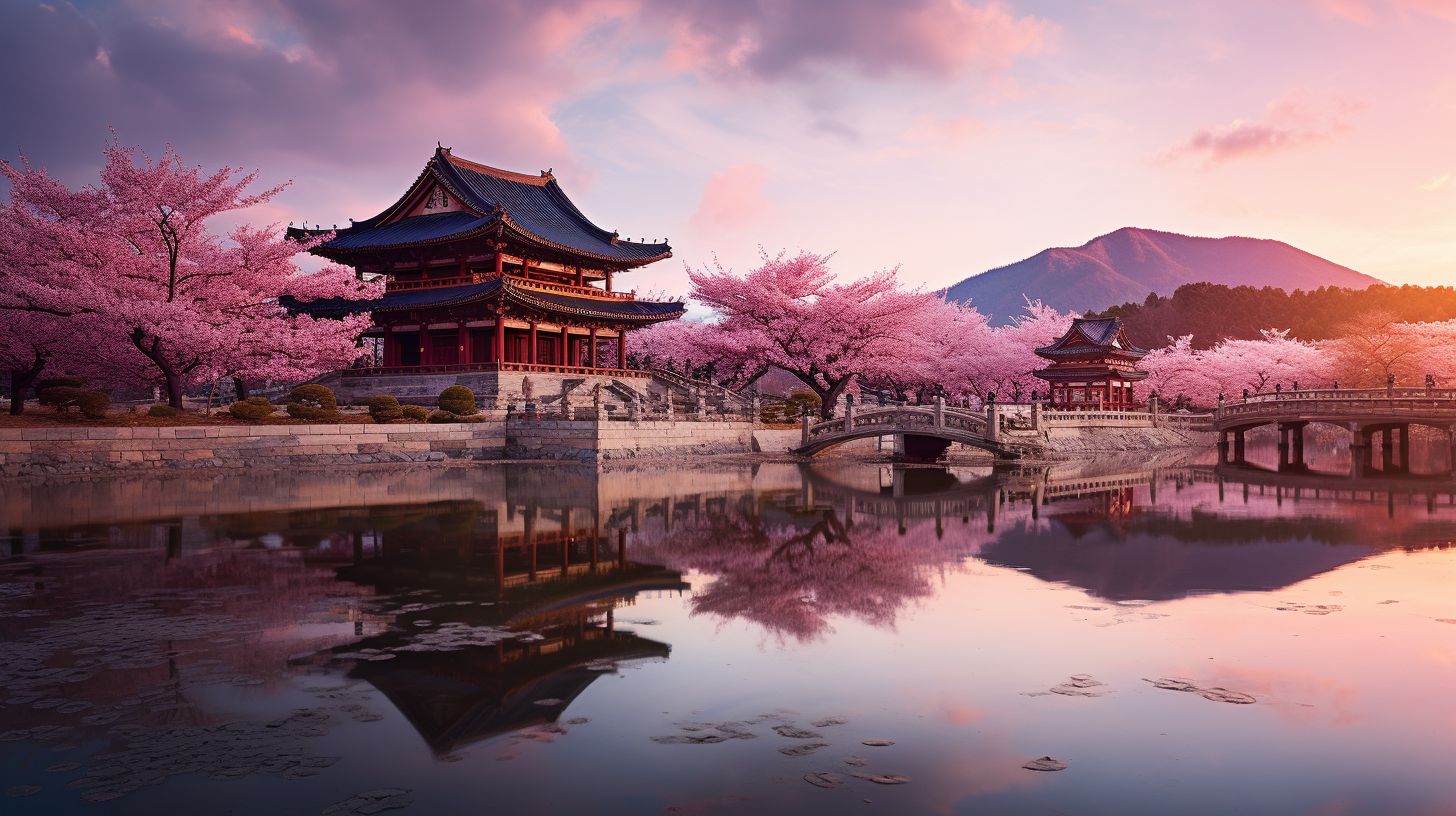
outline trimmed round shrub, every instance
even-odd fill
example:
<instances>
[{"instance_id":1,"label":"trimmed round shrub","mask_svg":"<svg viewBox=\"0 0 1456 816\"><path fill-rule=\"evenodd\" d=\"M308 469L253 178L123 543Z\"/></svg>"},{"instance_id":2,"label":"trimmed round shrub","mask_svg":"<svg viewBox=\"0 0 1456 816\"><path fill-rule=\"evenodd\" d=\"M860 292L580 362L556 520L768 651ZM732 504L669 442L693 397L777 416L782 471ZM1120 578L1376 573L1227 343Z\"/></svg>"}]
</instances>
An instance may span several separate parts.
<instances>
[{"instance_id":1,"label":"trimmed round shrub","mask_svg":"<svg viewBox=\"0 0 1456 816\"><path fill-rule=\"evenodd\" d=\"M76 402L82 414L91 419L104 419L111 404L110 396L103 391L83 391Z\"/></svg>"},{"instance_id":2,"label":"trimmed round shrub","mask_svg":"<svg viewBox=\"0 0 1456 816\"><path fill-rule=\"evenodd\" d=\"M404 405L401 410L404 418L413 421L426 421L430 414L429 410L422 406L416 405Z\"/></svg>"},{"instance_id":3,"label":"trimmed round shrub","mask_svg":"<svg viewBox=\"0 0 1456 816\"><path fill-rule=\"evenodd\" d=\"M383 423L399 419L406 414L397 398L387 395L380 395L371 398L368 402L368 412L375 422Z\"/></svg>"},{"instance_id":4,"label":"trimmed round shrub","mask_svg":"<svg viewBox=\"0 0 1456 816\"><path fill-rule=\"evenodd\" d=\"M474 391L464 386L456 385L448 387L441 392L438 399L438 405L440 409L455 415L471 415L477 413Z\"/></svg>"},{"instance_id":5,"label":"trimmed round shrub","mask_svg":"<svg viewBox=\"0 0 1456 816\"><path fill-rule=\"evenodd\" d=\"M330 388L318 384L305 384L293 388L288 395L286 409L289 415L295 418L314 421L323 420L330 421L339 419L336 397Z\"/></svg>"},{"instance_id":6,"label":"trimmed round shrub","mask_svg":"<svg viewBox=\"0 0 1456 816\"><path fill-rule=\"evenodd\" d=\"M41 404L55 408L57 412L64 413L80 404L81 397L88 392L78 387L70 386L56 385L40 389L37 393L38 400Z\"/></svg>"},{"instance_id":7,"label":"trimmed round shrub","mask_svg":"<svg viewBox=\"0 0 1456 816\"><path fill-rule=\"evenodd\" d=\"M160 404L151 406L147 411L147 415L153 417L176 417L182 415L182 411L169 405Z\"/></svg>"},{"instance_id":8,"label":"trimmed round shrub","mask_svg":"<svg viewBox=\"0 0 1456 816\"><path fill-rule=\"evenodd\" d=\"M274 407L265 396L252 396L233 403L229 406L229 413L237 419L249 421L255 421L267 417L274 413Z\"/></svg>"}]
</instances>

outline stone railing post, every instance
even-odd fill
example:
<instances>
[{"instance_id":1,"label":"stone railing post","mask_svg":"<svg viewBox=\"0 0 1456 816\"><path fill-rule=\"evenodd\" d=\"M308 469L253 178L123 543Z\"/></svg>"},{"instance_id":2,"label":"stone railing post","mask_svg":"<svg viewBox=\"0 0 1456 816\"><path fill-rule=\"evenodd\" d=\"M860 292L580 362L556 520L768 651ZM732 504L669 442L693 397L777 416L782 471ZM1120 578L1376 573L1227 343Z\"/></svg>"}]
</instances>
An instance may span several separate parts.
<instances>
[{"instance_id":1,"label":"stone railing post","mask_svg":"<svg viewBox=\"0 0 1456 816\"><path fill-rule=\"evenodd\" d=\"M639 400L634 398L628 401L627 406L627 414L630 421L637 422L641 420L641 404Z\"/></svg>"},{"instance_id":2,"label":"stone railing post","mask_svg":"<svg viewBox=\"0 0 1456 816\"><path fill-rule=\"evenodd\" d=\"M1154 394L1150 399L1150 412L1152 427L1155 428L1159 427L1159 414L1158 397Z\"/></svg>"},{"instance_id":3,"label":"stone railing post","mask_svg":"<svg viewBox=\"0 0 1456 816\"><path fill-rule=\"evenodd\" d=\"M999 423L999 413L997 407L994 403L987 403L986 410L987 439L994 442L999 441L1000 434Z\"/></svg>"},{"instance_id":4,"label":"stone railing post","mask_svg":"<svg viewBox=\"0 0 1456 816\"><path fill-rule=\"evenodd\" d=\"M801 444L807 444L810 437L810 432L811 418L809 413L806 412L801 415Z\"/></svg>"},{"instance_id":5,"label":"stone railing post","mask_svg":"<svg viewBox=\"0 0 1456 816\"><path fill-rule=\"evenodd\" d=\"M945 424L944 417L945 402L943 396L937 395L935 399L934 416L934 423L936 428L943 428Z\"/></svg>"},{"instance_id":6,"label":"stone railing post","mask_svg":"<svg viewBox=\"0 0 1456 816\"><path fill-rule=\"evenodd\" d=\"M706 396L700 389L696 396L696 406L697 420L702 421L706 419L708 411Z\"/></svg>"},{"instance_id":7,"label":"stone railing post","mask_svg":"<svg viewBox=\"0 0 1456 816\"><path fill-rule=\"evenodd\" d=\"M561 415L563 419L569 420L573 418L573 413L569 393L563 390L561 402Z\"/></svg>"},{"instance_id":8,"label":"stone railing post","mask_svg":"<svg viewBox=\"0 0 1456 816\"><path fill-rule=\"evenodd\" d=\"M1033 431L1039 430L1041 425L1042 403L1039 401L1033 401L1031 408L1031 427Z\"/></svg>"},{"instance_id":9,"label":"stone railing post","mask_svg":"<svg viewBox=\"0 0 1456 816\"><path fill-rule=\"evenodd\" d=\"M756 425L760 422L761 414L761 405L760 398L754 397L751 402L751 414L749 418L750 422Z\"/></svg>"},{"instance_id":10,"label":"stone railing post","mask_svg":"<svg viewBox=\"0 0 1456 816\"><path fill-rule=\"evenodd\" d=\"M846 403L844 413L844 422L845 430L848 431L852 430L854 426L854 405L852 401Z\"/></svg>"}]
</instances>

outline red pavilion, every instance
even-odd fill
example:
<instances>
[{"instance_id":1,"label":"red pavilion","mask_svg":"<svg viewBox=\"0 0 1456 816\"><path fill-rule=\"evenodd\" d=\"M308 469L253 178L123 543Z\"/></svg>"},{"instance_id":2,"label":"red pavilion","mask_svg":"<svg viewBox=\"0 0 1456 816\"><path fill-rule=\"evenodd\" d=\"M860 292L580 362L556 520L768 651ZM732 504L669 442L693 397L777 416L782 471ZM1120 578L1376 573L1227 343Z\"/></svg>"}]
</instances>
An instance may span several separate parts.
<instances>
[{"instance_id":1,"label":"red pavilion","mask_svg":"<svg viewBox=\"0 0 1456 816\"><path fill-rule=\"evenodd\" d=\"M353 267L360 276L383 276L385 295L370 301L327 300L289 303L289 307L324 317L369 311L374 325L363 336L373 353L373 364L340 373L344 389L429 398L448 384L466 384L485 396L519 388L522 374L631 378L647 375L626 369L628 336L633 329L682 316L682 303L639 300L633 291L615 290L616 275L671 256L667 242L631 242L590 222L566 195L549 170L536 175L507 171L460 159L441 146L402 197L378 215L337 230L289 228L291 238L336 233L312 253ZM515 374L514 385L502 381L501 373Z\"/></svg>"},{"instance_id":2,"label":"red pavilion","mask_svg":"<svg viewBox=\"0 0 1456 816\"><path fill-rule=\"evenodd\" d=\"M1137 407L1132 384L1147 377L1148 373L1135 366L1149 351L1131 345L1119 318L1076 318L1065 334L1048 345L1034 349L1037 355L1051 362L1049 366L1032 372L1035 376L1048 382L1050 386L1049 402L1052 407L1066 409L1125 409Z\"/></svg>"}]
</instances>

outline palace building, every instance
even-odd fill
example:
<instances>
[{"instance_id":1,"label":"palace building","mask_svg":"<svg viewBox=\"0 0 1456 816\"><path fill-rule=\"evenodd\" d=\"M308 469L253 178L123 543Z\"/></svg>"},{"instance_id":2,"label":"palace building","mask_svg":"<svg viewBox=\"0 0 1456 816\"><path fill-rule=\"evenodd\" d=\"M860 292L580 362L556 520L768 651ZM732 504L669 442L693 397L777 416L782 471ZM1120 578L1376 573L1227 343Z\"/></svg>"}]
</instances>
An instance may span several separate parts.
<instances>
[{"instance_id":1,"label":"palace building","mask_svg":"<svg viewBox=\"0 0 1456 816\"><path fill-rule=\"evenodd\" d=\"M323 317L370 312L374 323L363 335L373 363L338 373L342 390L427 398L450 384L465 384L487 398L518 386L524 374L546 381L567 377L629 379L647 376L626 368L632 330L683 315L683 303L644 301L617 286L622 273L671 256L671 247L665 242L628 241L592 223L566 195L549 170L536 175L506 171L458 158L441 146L402 197L378 215L337 230L290 228L288 236L300 239L335 233L311 252L354 268L361 277L383 277L386 291L379 299L358 301L335 299L286 303L290 308Z\"/></svg>"},{"instance_id":2,"label":"palace building","mask_svg":"<svg viewBox=\"0 0 1456 816\"><path fill-rule=\"evenodd\" d=\"M1119 318L1076 318L1065 334L1048 345L1034 349L1037 355L1050 361L1050 365L1032 373L1050 384L1049 402L1052 407L1064 409L1125 409L1137 407L1132 384L1147 377L1148 373L1135 366L1149 352L1130 344Z\"/></svg>"}]
</instances>

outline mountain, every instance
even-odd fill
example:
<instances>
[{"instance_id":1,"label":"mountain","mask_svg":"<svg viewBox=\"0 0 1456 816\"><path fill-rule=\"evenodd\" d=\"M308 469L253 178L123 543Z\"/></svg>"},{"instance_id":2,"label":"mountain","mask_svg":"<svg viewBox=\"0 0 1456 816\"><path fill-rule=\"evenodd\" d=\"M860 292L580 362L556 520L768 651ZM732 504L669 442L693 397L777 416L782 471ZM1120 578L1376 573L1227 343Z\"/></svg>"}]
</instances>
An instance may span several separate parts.
<instances>
[{"instance_id":1,"label":"mountain","mask_svg":"<svg viewBox=\"0 0 1456 816\"><path fill-rule=\"evenodd\" d=\"M948 299L971 302L997 324L1003 324L1022 311L1025 296L1066 311L1098 310L1129 301L1141 302L1151 293L1168 296L1181 284L1200 282L1310 290L1325 286L1362 289L1381 281L1278 241L1240 237L1206 238L1138 228L1123 228L1073 248L1049 248L1025 260L972 276L948 288Z\"/></svg>"}]
</instances>

